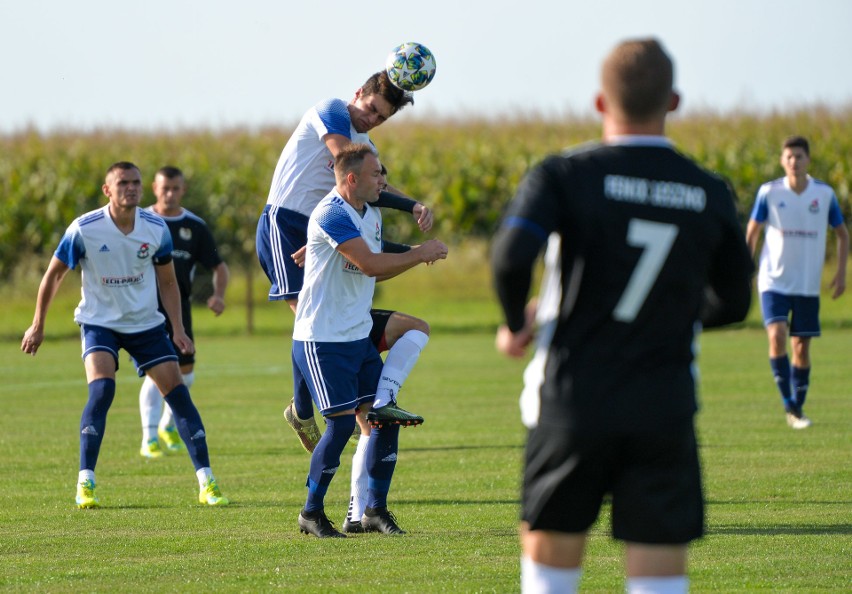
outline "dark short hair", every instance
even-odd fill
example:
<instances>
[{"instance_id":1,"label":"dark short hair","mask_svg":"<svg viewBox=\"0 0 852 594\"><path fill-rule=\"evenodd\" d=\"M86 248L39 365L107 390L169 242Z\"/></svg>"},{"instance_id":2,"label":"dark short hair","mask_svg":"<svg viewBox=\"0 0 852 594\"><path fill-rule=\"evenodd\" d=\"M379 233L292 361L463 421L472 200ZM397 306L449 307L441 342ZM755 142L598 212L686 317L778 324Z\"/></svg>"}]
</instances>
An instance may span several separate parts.
<instances>
[{"instance_id":1,"label":"dark short hair","mask_svg":"<svg viewBox=\"0 0 852 594\"><path fill-rule=\"evenodd\" d=\"M645 122L667 111L673 90L674 68L672 61L659 41L653 38L626 40L617 45L605 59L602 69L602 89L605 96L624 112L627 117L634 121Z\"/></svg>"},{"instance_id":2,"label":"dark short hair","mask_svg":"<svg viewBox=\"0 0 852 594\"><path fill-rule=\"evenodd\" d=\"M792 135L787 137L784 141L782 145L782 150L789 148L799 148L803 149L806 155L810 156L809 144L808 140L804 137L799 135Z\"/></svg>"},{"instance_id":3,"label":"dark short hair","mask_svg":"<svg viewBox=\"0 0 852 594\"><path fill-rule=\"evenodd\" d=\"M401 110L406 104L414 104L413 95L393 85L385 71L380 71L370 76L367 80L361 87L363 95L378 95L384 98L390 105L395 113Z\"/></svg>"},{"instance_id":4,"label":"dark short hair","mask_svg":"<svg viewBox=\"0 0 852 594\"><path fill-rule=\"evenodd\" d=\"M371 145L363 143L351 143L341 149L335 157L334 167L335 175L337 180L343 180L349 173L360 172L365 158L368 154L375 154Z\"/></svg>"},{"instance_id":5,"label":"dark short hair","mask_svg":"<svg viewBox=\"0 0 852 594\"><path fill-rule=\"evenodd\" d=\"M156 172L155 176L160 175L168 179L173 179L178 177L183 178L184 176L183 172L179 168L169 165L167 165L162 167Z\"/></svg>"},{"instance_id":6,"label":"dark short hair","mask_svg":"<svg viewBox=\"0 0 852 594\"><path fill-rule=\"evenodd\" d=\"M135 169L141 172L141 170L134 163L127 161L121 161L114 163L108 168L106 172L105 177L107 177L113 172L117 170L128 170Z\"/></svg>"}]
</instances>

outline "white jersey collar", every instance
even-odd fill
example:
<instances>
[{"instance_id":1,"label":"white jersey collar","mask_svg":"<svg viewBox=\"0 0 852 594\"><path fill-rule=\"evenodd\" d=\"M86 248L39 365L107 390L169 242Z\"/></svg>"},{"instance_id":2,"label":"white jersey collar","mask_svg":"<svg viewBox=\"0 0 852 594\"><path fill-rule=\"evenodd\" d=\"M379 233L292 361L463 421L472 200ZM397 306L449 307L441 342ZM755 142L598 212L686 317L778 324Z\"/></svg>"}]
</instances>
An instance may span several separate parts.
<instances>
[{"instance_id":1,"label":"white jersey collar","mask_svg":"<svg viewBox=\"0 0 852 594\"><path fill-rule=\"evenodd\" d=\"M618 135L610 137L605 143L607 145L630 146L652 146L669 148L673 148L673 142L667 137L660 135Z\"/></svg>"}]
</instances>

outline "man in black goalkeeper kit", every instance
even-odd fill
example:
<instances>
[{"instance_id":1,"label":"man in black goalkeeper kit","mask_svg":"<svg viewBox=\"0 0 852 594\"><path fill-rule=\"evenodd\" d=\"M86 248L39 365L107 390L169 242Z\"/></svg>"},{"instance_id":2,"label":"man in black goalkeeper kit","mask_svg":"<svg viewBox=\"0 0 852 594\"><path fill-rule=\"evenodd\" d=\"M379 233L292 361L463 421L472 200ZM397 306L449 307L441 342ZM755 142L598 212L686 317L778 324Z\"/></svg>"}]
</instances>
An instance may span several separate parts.
<instances>
[{"instance_id":1,"label":"man in black goalkeeper kit","mask_svg":"<svg viewBox=\"0 0 852 594\"><path fill-rule=\"evenodd\" d=\"M677 107L672 61L658 42L650 39L620 43L605 60L596 107L603 117L603 142L547 159L526 175L493 242L492 257L496 290L507 320L497 333L497 348L507 356L522 357L533 338L533 324L524 314L536 258L548 242L544 282L537 306L538 348L525 373L521 407L528 434L522 504L522 590L526 592L573 592L577 588L588 530L596 520L605 496L612 495L612 536L626 542L627 592L686 592L687 543L703 534L703 499L694 423L695 405L694 346L700 326L709 327L742 321L749 308L753 264L736 216L735 197L725 182L677 152L664 134L666 114Z\"/></svg>"}]
</instances>

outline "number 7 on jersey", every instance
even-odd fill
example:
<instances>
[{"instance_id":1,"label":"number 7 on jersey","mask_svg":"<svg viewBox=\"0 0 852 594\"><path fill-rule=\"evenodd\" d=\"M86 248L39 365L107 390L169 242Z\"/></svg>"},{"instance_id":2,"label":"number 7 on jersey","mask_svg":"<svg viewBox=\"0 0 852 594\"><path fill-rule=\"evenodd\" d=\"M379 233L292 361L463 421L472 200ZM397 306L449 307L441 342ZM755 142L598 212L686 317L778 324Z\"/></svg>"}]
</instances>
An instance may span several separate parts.
<instances>
[{"instance_id":1,"label":"number 7 on jersey","mask_svg":"<svg viewBox=\"0 0 852 594\"><path fill-rule=\"evenodd\" d=\"M644 303L667 258L678 232L676 225L639 219L631 219L628 227L627 242L630 246L642 248L643 251L622 295L613 311L613 318L618 321L629 323L633 321Z\"/></svg>"}]
</instances>

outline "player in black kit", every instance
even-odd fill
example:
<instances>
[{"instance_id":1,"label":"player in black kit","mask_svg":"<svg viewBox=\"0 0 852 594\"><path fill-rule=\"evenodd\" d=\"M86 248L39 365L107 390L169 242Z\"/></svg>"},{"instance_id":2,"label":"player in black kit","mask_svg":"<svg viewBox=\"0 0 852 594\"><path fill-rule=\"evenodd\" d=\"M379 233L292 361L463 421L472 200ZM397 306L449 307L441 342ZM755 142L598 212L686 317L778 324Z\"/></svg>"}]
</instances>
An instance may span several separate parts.
<instances>
[{"instance_id":1,"label":"player in black kit","mask_svg":"<svg viewBox=\"0 0 852 594\"><path fill-rule=\"evenodd\" d=\"M194 340L192 328L191 305L192 285L196 264L200 263L213 272L213 294L207 299L207 306L217 317L225 308L224 296L229 279L229 269L219 254L216 243L205 221L180 205L186 189L184 176L180 169L170 166L164 166L155 175L153 186L156 203L147 209L160 215L165 221L172 237L174 248L172 254L180 296L183 321L187 335ZM161 395L151 380L146 378L140 390L140 410L143 432L140 454L147 458L159 458L166 452L180 451L183 447L170 408L163 403ZM178 352L179 364L184 383L189 387L193 385L195 355ZM172 329L167 316L166 328L171 338Z\"/></svg>"},{"instance_id":2,"label":"player in black kit","mask_svg":"<svg viewBox=\"0 0 852 594\"><path fill-rule=\"evenodd\" d=\"M545 160L526 175L491 246L496 290L507 320L497 334L497 349L510 356L522 357L533 338L533 323L524 315L536 258L547 242L545 277L537 308L538 348L524 375L522 414L528 429L522 507L522 591L570 592L576 590L588 529L596 519L605 496L612 496L612 534L626 543L627 591L686 592L686 544L703 534L703 499L693 417L697 409L693 365L697 329L741 321L749 311L752 262L735 212L735 198L727 183L676 151L664 134L666 114L677 107L679 97L673 90L673 64L661 45L653 39L623 42L605 60L596 107L603 117L603 142Z\"/></svg>"}]
</instances>

